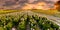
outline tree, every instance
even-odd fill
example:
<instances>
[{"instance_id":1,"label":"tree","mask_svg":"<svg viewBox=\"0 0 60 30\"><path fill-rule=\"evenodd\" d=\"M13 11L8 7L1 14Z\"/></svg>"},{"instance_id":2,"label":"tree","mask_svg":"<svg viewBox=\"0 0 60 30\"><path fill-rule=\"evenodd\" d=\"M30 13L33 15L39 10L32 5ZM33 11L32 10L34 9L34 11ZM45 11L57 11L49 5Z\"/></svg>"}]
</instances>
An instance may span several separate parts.
<instances>
[{"instance_id":1,"label":"tree","mask_svg":"<svg viewBox=\"0 0 60 30\"><path fill-rule=\"evenodd\" d=\"M60 10L60 1L59 1L54 4L57 6L56 8L59 12Z\"/></svg>"}]
</instances>

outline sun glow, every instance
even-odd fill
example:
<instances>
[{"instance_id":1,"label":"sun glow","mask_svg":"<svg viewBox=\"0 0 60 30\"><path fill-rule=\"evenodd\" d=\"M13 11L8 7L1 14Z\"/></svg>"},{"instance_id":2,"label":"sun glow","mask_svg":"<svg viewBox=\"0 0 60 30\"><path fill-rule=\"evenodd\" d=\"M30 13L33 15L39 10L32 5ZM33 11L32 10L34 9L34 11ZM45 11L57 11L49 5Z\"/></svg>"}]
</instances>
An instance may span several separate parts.
<instances>
[{"instance_id":1,"label":"sun glow","mask_svg":"<svg viewBox=\"0 0 60 30\"><path fill-rule=\"evenodd\" d=\"M47 9L49 9L46 3L44 2L39 2L36 4L27 4L26 2L26 6L25 6L21 9L44 9L45 7L45 11Z\"/></svg>"}]
</instances>

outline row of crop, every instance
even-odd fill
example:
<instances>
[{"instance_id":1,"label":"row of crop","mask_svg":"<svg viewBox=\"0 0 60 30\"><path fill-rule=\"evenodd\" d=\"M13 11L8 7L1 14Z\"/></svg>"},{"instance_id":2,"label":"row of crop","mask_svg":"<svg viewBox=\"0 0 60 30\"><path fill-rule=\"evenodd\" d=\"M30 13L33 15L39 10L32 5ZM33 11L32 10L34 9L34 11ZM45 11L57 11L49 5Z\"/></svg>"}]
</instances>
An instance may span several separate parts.
<instances>
[{"instance_id":1,"label":"row of crop","mask_svg":"<svg viewBox=\"0 0 60 30\"><path fill-rule=\"evenodd\" d=\"M1 16L0 19L0 30L11 30L12 28L16 28L16 30L26 30L27 23L28 25L29 23L30 29L31 30L38 30L42 29L40 30L59 30L59 26L54 23L50 21L45 17L40 17L36 15L30 15L32 16L25 14L19 14L17 15L6 15L8 16L4 15L6 16ZM39 29L39 28L40 28L40 29Z\"/></svg>"},{"instance_id":2,"label":"row of crop","mask_svg":"<svg viewBox=\"0 0 60 30\"><path fill-rule=\"evenodd\" d=\"M20 30L24 29L25 30L25 26L26 26L25 23L26 23L25 19L26 19L24 15L25 14L21 15L8 15L0 16L0 30L12 30L10 29L15 28L19 30ZM22 20L22 18L23 18L23 19Z\"/></svg>"},{"instance_id":3,"label":"row of crop","mask_svg":"<svg viewBox=\"0 0 60 30\"><path fill-rule=\"evenodd\" d=\"M35 19L39 26L42 30L59 30L59 26L56 24L50 21L45 17L39 17L36 15L31 17L33 17L33 19Z\"/></svg>"}]
</instances>

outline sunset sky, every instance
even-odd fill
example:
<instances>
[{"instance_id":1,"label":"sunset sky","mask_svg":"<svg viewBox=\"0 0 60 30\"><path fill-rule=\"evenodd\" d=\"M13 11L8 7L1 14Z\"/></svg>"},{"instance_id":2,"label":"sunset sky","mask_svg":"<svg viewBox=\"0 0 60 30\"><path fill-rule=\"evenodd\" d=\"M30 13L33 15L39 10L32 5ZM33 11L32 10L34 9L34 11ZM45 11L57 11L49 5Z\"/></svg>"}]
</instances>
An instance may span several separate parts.
<instances>
[{"instance_id":1,"label":"sunset sky","mask_svg":"<svg viewBox=\"0 0 60 30\"><path fill-rule=\"evenodd\" d=\"M26 7L26 8L29 7L31 8L32 5L32 8L36 6L35 5L37 6L35 7L39 7L37 4L43 2L45 3L42 5L44 5L44 6L41 7L45 7L50 8L54 7L55 2L60 1L58 0L0 0L0 9L20 9ZM46 4L45 6L44 4ZM27 6L27 4L28 4L28 5Z\"/></svg>"}]
</instances>

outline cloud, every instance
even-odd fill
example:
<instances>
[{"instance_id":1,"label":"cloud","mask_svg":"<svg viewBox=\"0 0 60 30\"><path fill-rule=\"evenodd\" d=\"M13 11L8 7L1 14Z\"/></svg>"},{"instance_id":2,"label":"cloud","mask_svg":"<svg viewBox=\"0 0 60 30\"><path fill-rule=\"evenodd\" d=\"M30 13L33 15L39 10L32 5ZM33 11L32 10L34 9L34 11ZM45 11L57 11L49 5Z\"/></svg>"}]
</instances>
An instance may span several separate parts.
<instances>
[{"instance_id":1,"label":"cloud","mask_svg":"<svg viewBox=\"0 0 60 30\"><path fill-rule=\"evenodd\" d=\"M26 3L30 4L34 4L30 6L32 6L38 3L39 2L44 2L48 5L47 6L53 7L54 3L58 1L59 0L0 0L0 10L1 8L8 9L14 9L15 8L16 9L24 7L26 4Z\"/></svg>"},{"instance_id":2,"label":"cloud","mask_svg":"<svg viewBox=\"0 0 60 30\"><path fill-rule=\"evenodd\" d=\"M26 6L22 7L22 9L44 9L44 10L49 9L49 6L47 6L47 4L45 2L39 2L37 4L28 4L27 2ZM45 9L44 8L45 8Z\"/></svg>"}]
</instances>

